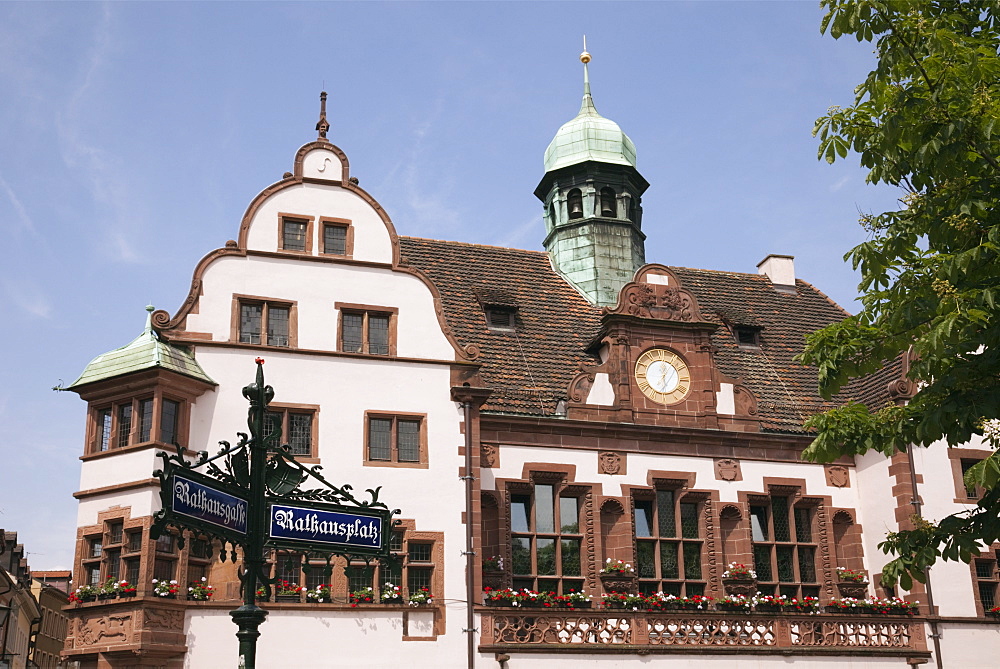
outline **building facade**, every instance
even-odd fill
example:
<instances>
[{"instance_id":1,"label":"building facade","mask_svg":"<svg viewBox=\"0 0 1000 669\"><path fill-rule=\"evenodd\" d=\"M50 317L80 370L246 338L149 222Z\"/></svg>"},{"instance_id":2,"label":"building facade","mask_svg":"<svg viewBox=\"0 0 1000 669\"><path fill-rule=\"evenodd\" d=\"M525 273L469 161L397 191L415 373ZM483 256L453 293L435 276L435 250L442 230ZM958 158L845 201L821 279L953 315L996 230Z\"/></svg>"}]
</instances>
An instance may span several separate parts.
<instances>
[{"instance_id":1,"label":"building facade","mask_svg":"<svg viewBox=\"0 0 1000 669\"><path fill-rule=\"evenodd\" d=\"M487 667L640 666L654 657L673 666L780 666L792 659L806 667L990 666L999 643L988 611L998 597L997 555L934 568L935 608L929 608L926 590L892 594L875 585L885 559L876 547L886 531L906 526L921 499L925 516L940 517L976 500L960 481L963 468L989 451L980 445L884 458L872 454L823 466L800 461L811 436L800 427L808 415L851 399L877 406L908 397L902 360L826 403L816 395L816 373L793 362L804 335L847 314L796 273L793 258L773 254L748 273L700 270L646 262L641 198L648 185L636 168L636 148L617 124L597 114L587 78L580 113L560 129L545 153L545 172L535 192L543 206L546 253L399 236L386 210L351 177L347 156L327 139L329 125L322 111L316 139L296 151L291 172L253 198L232 241L201 259L181 307L172 313L150 309L143 332L128 345L94 359L71 387L88 405L79 501L75 583L93 586L128 583L104 600L73 602L64 658L80 667L214 667L235 664L237 644L229 613L241 600L236 569L206 537L149 536L159 499L156 452L181 447L191 457L244 430L247 405L239 390L254 378L254 358L265 357L267 380L277 391L268 413L299 463L323 465L327 479L362 490L381 486L382 499L402 511L391 545L399 567L334 561L332 574L291 554L271 555L273 577L313 591L328 585L330 595L315 603L303 591L268 602L257 658L260 667L392 666ZM827 603L842 596L844 569L867 577L864 594L920 602L917 616L716 610L719 601L742 586L726 576L732 562L754 567L753 593ZM590 596L589 605L492 606L490 591L506 590ZM601 601L611 591L635 595L625 609ZM198 582L213 586L210 600L184 596ZM153 582L177 582L180 592L158 597ZM637 595L656 596L667 610L645 610ZM678 612L678 597L696 604L702 596L713 601ZM406 604L419 592L433 597L430 603ZM628 565L624 574L606 573L619 561Z\"/></svg>"}]
</instances>

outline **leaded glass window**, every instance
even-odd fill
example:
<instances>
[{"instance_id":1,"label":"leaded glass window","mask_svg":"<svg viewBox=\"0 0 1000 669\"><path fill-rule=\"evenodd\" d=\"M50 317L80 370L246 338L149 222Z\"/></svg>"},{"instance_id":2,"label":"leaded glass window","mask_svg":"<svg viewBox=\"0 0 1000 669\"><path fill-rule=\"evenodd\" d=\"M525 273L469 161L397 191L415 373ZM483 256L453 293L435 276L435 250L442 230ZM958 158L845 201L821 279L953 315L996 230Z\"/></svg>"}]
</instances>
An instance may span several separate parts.
<instances>
[{"instance_id":1,"label":"leaded glass window","mask_svg":"<svg viewBox=\"0 0 1000 669\"><path fill-rule=\"evenodd\" d=\"M97 438L98 450L102 452L108 450L110 446L111 433L112 427L112 412L110 408L98 411L97 418L98 437Z\"/></svg>"},{"instance_id":2,"label":"leaded glass window","mask_svg":"<svg viewBox=\"0 0 1000 669\"><path fill-rule=\"evenodd\" d=\"M131 403L118 406L117 443L118 448L128 446L132 423L132 412L133 408Z\"/></svg>"},{"instance_id":3,"label":"leaded glass window","mask_svg":"<svg viewBox=\"0 0 1000 669\"><path fill-rule=\"evenodd\" d=\"M293 219L285 219L283 222L283 242L282 246L283 250L292 251L306 251L306 246L307 222Z\"/></svg>"},{"instance_id":4,"label":"leaded glass window","mask_svg":"<svg viewBox=\"0 0 1000 669\"><path fill-rule=\"evenodd\" d=\"M645 593L662 592L683 596L704 593L702 557L704 552L701 537L700 510L701 501L695 496L682 497L671 489L659 489L651 492L640 492L633 500L636 546L636 568L640 590Z\"/></svg>"},{"instance_id":5,"label":"leaded glass window","mask_svg":"<svg viewBox=\"0 0 1000 669\"><path fill-rule=\"evenodd\" d=\"M289 347L289 313L290 311L288 307L271 306L268 310L267 327L267 344L272 346Z\"/></svg>"},{"instance_id":6,"label":"leaded glass window","mask_svg":"<svg viewBox=\"0 0 1000 669\"><path fill-rule=\"evenodd\" d=\"M368 416L368 447L367 460L374 461L409 463L421 463L424 456L422 419L406 417L384 416Z\"/></svg>"},{"instance_id":7,"label":"leaded glass window","mask_svg":"<svg viewBox=\"0 0 1000 669\"><path fill-rule=\"evenodd\" d=\"M241 304L240 309L240 318L239 339L241 343L257 344L261 344L261 338L263 315L263 304Z\"/></svg>"},{"instance_id":8,"label":"leaded glass window","mask_svg":"<svg viewBox=\"0 0 1000 669\"><path fill-rule=\"evenodd\" d=\"M138 410L139 416L139 434L138 438L140 444L151 440L151 434L153 415L153 406L154 402L152 398L139 400L139 406Z\"/></svg>"},{"instance_id":9,"label":"leaded glass window","mask_svg":"<svg viewBox=\"0 0 1000 669\"><path fill-rule=\"evenodd\" d=\"M160 435L160 440L165 443L170 444L175 444L177 437L177 431L180 405L178 402L164 399L161 406Z\"/></svg>"},{"instance_id":10,"label":"leaded glass window","mask_svg":"<svg viewBox=\"0 0 1000 669\"><path fill-rule=\"evenodd\" d=\"M817 547L813 540L814 534L813 528L814 508L809 506L795 506L789 496L775 495L768 498L757 498L750 505L751 532L753 543L754 566L757 573L758 589L764 594L776 594L791 597L818 596L819 590L815 564Z\"/></svg>"},{"instance_id":11,"label":"leaded glass window","mask_svg":"<svg viewBox=\"0 0 1000 669\"><path fill-rule=\"evenodd\" d=\"M583 498L563 493L562 487L558 484L536 483L530 492L512 494L510 503L511 541L511 567L514 587L561 593L583 589L583 538L580 532L580 517Z\"/></svg>"},{"instance_id":12,"label":"leaded glass window","mask_svg":"<svg viewBox=\"0 0 1000 669\"><path fill-rule=\"evenodd\" d=\"M268 302L252 302L240 301L239 332L238 336L241 343L282 347L292 347L291 319L292 305Z\"/></svg>"},{"instance_id":13,"label":"leaded glass window","mask_svg":"<svg viewBox=\"0 0 1000 669\"><path fill-rule=\"evenodd\" d=\"M333 255L346 255L347 226L326 224L324 226L323 253Z\"/></svg>"},{"instance_id":14,"label":"leaded glass window","mask_svg":"<svg viewBox=\"0 0 1000 669\"><path fill-rule=\"evenodd\" d=\"M384 313L361 311L342 311L340 337L342 351L354 353L363 353L373 355L388 355L392 353L391 333L393 316L388 313Z\"/></svg>"}]
</instances>

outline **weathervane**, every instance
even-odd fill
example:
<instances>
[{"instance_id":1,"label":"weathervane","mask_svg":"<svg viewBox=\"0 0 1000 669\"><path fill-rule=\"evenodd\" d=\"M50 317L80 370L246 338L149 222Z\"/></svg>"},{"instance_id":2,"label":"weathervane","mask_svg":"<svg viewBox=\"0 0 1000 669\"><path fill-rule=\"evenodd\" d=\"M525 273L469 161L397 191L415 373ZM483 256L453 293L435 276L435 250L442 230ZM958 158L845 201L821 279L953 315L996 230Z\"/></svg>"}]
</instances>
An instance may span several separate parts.
<instances>
[{"instance_id":1,"label":"weathervane","mask_svg":"<svg viewBox=\"0 0 1000 669\"><path fill-rule=\"evenodd\" d=\"M318 132L318 140L327 140L327 133L330 127L330 125L326 117L326 107L327 93L323 90L320 95L321 105L319 120L316 125L316 129Z\"/></svg>"}]
</instances>

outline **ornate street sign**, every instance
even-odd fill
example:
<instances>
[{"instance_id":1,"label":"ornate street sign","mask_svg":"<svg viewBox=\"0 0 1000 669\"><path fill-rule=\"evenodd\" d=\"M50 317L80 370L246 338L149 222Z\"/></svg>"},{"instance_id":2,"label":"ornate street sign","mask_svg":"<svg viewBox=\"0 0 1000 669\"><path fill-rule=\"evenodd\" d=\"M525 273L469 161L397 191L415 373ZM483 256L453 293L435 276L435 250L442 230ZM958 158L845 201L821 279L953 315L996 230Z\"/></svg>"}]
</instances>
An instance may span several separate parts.
<instances>
[{"instance_id":1,"label":"ornate street sign","mask_svg":"<svg viewBox=\"0 0 1000 669\"><path fill-rule=\"evenodd\" d=\"M183 547L185 531L221 541L220 558L224 562L228 557L235 562L237 545L243 549L243 568L240 574L244 605L230 613L239 627L240 666L253 669L259 627L268 613L255 605L258 584L263 587L265 600L277 578L271 578L264 550L275 549L296 553L304 569L310 569L309 559L325 557L327 574L333 554L360 560L392 562L389 539L399 509L392 510L378 499L381 488L367 489L368 499L358 500L349 484L335 486L322 477L320 465L308 468L297 462L288 445L280 445L281 429L276 424L265 430L266 409L274 396L273 388L264 384L263 359L257 358L256 380L242 389L250 404L248 419L250 434L238 433L239 440L234 446L224 441L215 457L203 450L193 457L178 445L176 454L156 453L163 461L163 468L152 472L160 481L161 510L156 513L149 537L155 539L170 526L179 531L178 544ZM300 487L308 481L313 487Z\"/></svg>"}]
</instances>

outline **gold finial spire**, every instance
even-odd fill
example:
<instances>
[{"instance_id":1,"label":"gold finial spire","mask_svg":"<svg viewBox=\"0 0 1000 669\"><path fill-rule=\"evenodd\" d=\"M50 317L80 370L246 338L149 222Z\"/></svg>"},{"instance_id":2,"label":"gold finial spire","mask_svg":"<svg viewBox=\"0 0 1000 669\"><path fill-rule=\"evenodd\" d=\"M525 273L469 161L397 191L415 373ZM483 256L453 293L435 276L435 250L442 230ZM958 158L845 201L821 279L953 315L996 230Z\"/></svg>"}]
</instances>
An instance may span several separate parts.
<instances>
[{"instance_id":1,"label":"gold finial spire","mask_svg":"<svg viewBox=\"0 0 1000 669\"><path fill-rule=\"evenodd\" d=\"M316 129L318 132L318 139L323 140L327 140L327 135L330 125L326 117L326 107L327 93L322 90L320 97L321 104L320 117L316 125Z\"/></svg>"},{"instance_id":2,"label":"gold finial spire","mask_svg":"<svg viewBox=\"0 0 1000 669\"><path fill-rule=\"evenodd\" d=\"M584 92L583 101L580 112L582 114L598 114L594 106L590 88L588 64L592 59L591 54L587 51L586 42L586 37L584 34L583 39L584 50L580 55L580 60L583 64L584 72Z\"/></svg>"}]
</instances>

